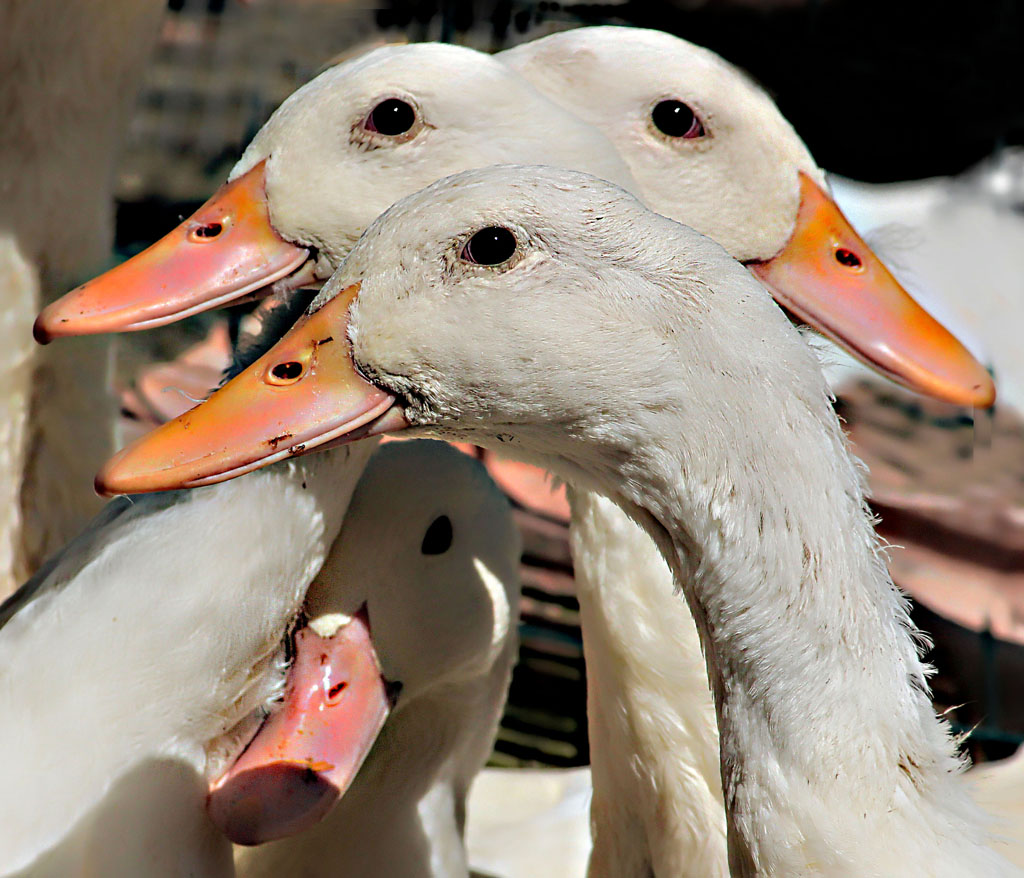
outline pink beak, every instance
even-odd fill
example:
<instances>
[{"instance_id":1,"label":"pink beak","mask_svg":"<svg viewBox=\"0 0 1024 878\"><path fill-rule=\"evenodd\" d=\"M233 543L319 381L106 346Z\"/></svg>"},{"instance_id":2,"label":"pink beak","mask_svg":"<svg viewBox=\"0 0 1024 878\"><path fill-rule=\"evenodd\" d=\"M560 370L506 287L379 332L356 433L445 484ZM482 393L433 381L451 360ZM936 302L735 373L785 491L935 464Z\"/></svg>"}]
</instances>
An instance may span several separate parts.
<instances>
[{"instance_id":1,"label":"pink beak","mask_svg":"<svg viewBox=\"0 0 1024 878\"><path fill-rule=\"evenodd\" d=\"M322 617L314 623L327 637L306 626L295 635L296 655L288 675L284 704L267 720L234 765L212 785L207 805L211 819L234 844L255 845L305 831L323 818L350 785L376 739L393 705L371 639L365 607L352 617L340 617L341 624L331 634L318 622L337 626L338 618Z\"/></svg>"}]
</instances>

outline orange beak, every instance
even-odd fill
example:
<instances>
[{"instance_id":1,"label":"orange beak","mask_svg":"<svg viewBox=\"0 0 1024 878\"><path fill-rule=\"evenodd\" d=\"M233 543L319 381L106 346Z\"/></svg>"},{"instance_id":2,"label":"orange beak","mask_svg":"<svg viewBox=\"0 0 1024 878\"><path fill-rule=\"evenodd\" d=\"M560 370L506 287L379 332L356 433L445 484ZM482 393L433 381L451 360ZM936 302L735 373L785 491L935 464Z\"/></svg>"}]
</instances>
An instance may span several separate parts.
<instances>
[{"instance_id":1,"label":"orange beak","mask_svg":"<svg viewBox=\"0 0 1024 878\"><path fill-rule=\"evenodd\" d=\"M391 692L383 677L370 635L368 618L364 608L353 617L323 617L294 635L295 656L288 674L283 705L264 723L239 759L211 786L207 809L214 823L236 844L254 845L300 833L321 820L350 785L377 738L392 707ZM340 624L332 633L316 624L325 622L333 626Z\"/></svg>"},{"instance_id":2,"label":"orange beak","mask_svg":"<svg viewBox=\"0 0 1024 878\"><path fill-rule=\"evenodd\" d=\"M110 459L96 477L96 490L103 494L141 493L206 485L230 479L279 460L305 453L343 436L348 441L408 427L394 397L367 381L356 371L348 338L348 311L359 290L358 283L342 291L314 314L304 317L270 351L214 393L202 404L151 432Z\"/></svg>"},{"instance_id":3,"label":"orange beak","mask_svg":"<svg viewBox=\"0 0 1024 878\"><path fill-rule=\"evenodd\" d=\"M59 337L146 329L164 325L194 314L231 303L296 272L310 257L310 252L283 239L272 227L265 189L265 161L223 187L193 215L153 245L121 265L66 294L41 312L34 325L34 335L42 345Z\"/></svg>"},{"instance_id":4,"label":"orange beak","mask_svg":"<svg viewBox=\"0 0 1024 878\"><path fill-rule=\"evenodd\" d=\"M793 235L780 253L766 261L749 265L750 269L772 292L777 301L803 321L823 333L866 364L913 391L959 405L989 407L995 402L995 386L987 371L954 336L917 304L852 228L835 203L804 172L800 173L801 200Z\"/></svg>"}]
</instances>

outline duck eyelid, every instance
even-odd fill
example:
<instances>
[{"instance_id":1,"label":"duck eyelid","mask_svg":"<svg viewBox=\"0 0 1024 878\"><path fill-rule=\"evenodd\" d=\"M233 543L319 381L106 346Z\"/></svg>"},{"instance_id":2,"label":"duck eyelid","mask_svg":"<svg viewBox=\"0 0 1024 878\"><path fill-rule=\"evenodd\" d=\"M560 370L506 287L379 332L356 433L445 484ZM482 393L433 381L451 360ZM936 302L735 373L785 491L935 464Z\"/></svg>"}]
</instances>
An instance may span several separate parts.
<instances>
[{"instance_id":1,"label":"duck eyelid","mask_svg":"<svg viewBox=\"0 0 1024 878\"><path fill-rule=\"evenodd\" d=\"M351 128L351 141L369 148L376 148L404 143L414 139L426 128L433 127L426 123L422 110L418 102L408 94L396 90L378 95L366 104L363 112L355 121ZM374 121L374 113L381 109L396 114L390 121L402 124L403 117L402 104L411 112L411 118L404 129L392 132L381 130L384 120ZM394 106L384 107L394 102Z\"/></svg>"},{"instance_id":2,"label":"duck eyelid","mask_svg":"<svg viewBox=\"0 0 1024 878\"><path fill-rule=\"evenodd\" d=\"M657 97L646 106L644 121L646 126L658 139L671 143L681 142L692 143L704 143L712 137L712 115L696 102L677 93L665 93ZM654 118L656 109L661 105L666 103L677 103L683 105L692 113L693 121L699 128L699 132L691 136L687 134L674 135L660 129Z\"/></svg>"},{"instance_id":3,"label":"duck eyelid","mask_svg":"<svg viewBox=\"0 0 1024 878\"><path fill-rule=\"evenodd\" d=\"M476 272L505 272L517 266L535 248L536 238L519 225L498 219L492 220L483 219L454 239L445 259L450 271L459 268ZM493 229L506 231L514 237L515 245L508 257L498 262L483 262L467 257L467 249L471 249L471 242L479 234Z\"/></svg>"}]
</instances>

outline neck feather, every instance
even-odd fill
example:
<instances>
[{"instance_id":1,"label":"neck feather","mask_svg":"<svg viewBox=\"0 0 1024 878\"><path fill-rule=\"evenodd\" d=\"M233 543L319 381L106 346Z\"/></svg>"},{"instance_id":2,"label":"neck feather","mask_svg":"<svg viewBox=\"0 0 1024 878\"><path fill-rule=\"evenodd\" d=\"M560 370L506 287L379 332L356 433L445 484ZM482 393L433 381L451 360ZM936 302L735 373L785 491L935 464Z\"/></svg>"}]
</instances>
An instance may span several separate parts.
<instances>
[{"instance_id":1,"label":"neck feather","mask_svg":"<svg viewBox=\"0 0 1024 878\"><path fill-rule=\"evenodd\" d=\"M648 529L665 555L690 606L703 642L721 733L723 791L727 808L731 866L735 874L896 874L900 864L927 864L932 874L998 874L999 867L984 848L982 825L955 777L962 767L947 726L933 715L921 652L922 638L909 620L906 601L892 583L864 501L862 480L819 380L767 382L766 393L718 393L715 409L702 411L701 432L686 428L678 408L648 406L616 432L609 466L589 473ZM879 851L880 862L867 866L865 851Z\"/></svg>"}]
</instances>

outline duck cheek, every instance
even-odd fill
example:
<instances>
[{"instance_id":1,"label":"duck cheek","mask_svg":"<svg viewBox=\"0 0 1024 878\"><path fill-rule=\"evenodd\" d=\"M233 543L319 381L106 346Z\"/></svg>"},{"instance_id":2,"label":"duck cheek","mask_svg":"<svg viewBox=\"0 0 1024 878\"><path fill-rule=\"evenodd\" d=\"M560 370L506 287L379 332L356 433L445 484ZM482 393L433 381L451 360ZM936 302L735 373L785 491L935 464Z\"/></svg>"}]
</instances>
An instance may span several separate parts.
<instances>
[{"instance_id":1,"label":"duck cheek","mask_svg":"<svg viewBox=\"0 0 1024 878\"><path fill-rule=\"evenodd\" d=\"M309 260L310 252L283 239L272 227L265 190L265 161L223 187L193 215L146 250L112 270L79 287L44 309L33 326L37 341L44 344L58 337L146 329L163 325L203 311L235 302L296 272Z\"/></svg>"},{"instance_id":2,"label":"duck cheek","mask_svg":"<svg viewBox=\"0 0 1024 878\"><path fill-rule=\"evenodd\" d=\"M768 287L777 301L806 323L823 333L870 367L914 391L960 405L991 406L995 397L995 387L987 371L948 330L935 320L904 289L850 225L837 206L807 175L800 171L801 200L794 230L786 246L773 258L749 265L750 270Z\"/></svg>"},{"instance_id":3,"label":"duck cheek","mask_svg":"<svg viewBox=\"0 0 1024 878\"><path fill-rule=\"evenodd\" d=\"M289 671L284 703L264 724L235 764L212 784L208 800L208 811L213 821L234 844L253 845L301 833L322 819L348 787L371 749L391 709L393 689L384 681L370 635L367 615L363 609L353 617L337 617L341 625L332 633L315 623L338 624L332 617L322 617L295 635L295 658Z\"/></svg>"}]
</instances>

